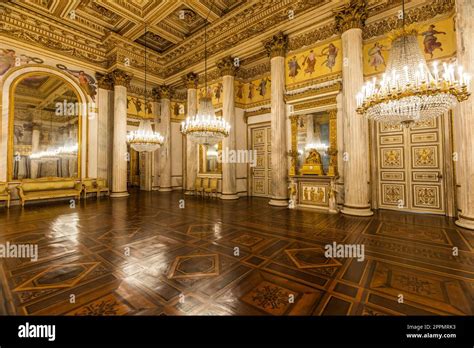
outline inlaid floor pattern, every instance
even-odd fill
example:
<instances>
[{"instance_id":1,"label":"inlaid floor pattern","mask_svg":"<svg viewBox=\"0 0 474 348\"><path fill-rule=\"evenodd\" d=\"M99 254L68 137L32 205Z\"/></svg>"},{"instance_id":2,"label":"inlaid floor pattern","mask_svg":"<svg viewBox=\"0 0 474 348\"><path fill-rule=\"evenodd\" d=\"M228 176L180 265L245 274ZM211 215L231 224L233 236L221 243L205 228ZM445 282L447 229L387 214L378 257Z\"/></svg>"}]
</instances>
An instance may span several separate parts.
<instances>
[{"instance_id":1,"label":"inlaid floor pattern","mask_svg":"<svg viewBox=\"0 0 474 348\"><path fill-rule=\"evenodd\" d=\"M267 198L242 199L235 201L203 200L178 193L134 192L129 198L95 200L91 197L71 208L68 201L28 205L22 210L18 205L8 210L0 207L0 243L38 244L39 258L35 263L28 259L0 259L0 314L55 315L432 315L474 315L474 233L456 227L452 220L444 217L380 211L370 219L269 207ZM363 244L365 249L365 258L362 262L352 258L325 258L324 246L334 242L341 244ZM185 209L180 208L180 199L185 199Z\"/></svg>"}]
</instances>

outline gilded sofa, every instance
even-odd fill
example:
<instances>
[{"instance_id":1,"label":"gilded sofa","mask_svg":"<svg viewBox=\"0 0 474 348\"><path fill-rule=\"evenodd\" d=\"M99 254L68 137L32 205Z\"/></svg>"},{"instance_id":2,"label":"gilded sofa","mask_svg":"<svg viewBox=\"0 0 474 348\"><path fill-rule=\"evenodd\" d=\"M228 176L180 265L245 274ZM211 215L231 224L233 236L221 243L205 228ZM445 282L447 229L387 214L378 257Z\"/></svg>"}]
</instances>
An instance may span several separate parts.
<instances>
[{"instance_id":1,"label":"gilded sofa","mask_svg":"<svg viewBox=\"0 0 474 348\"><path fill-rule=\"evenodd\" d=\"M8 208L10 207L10 200L11 196L10 195L10 191L7 183L0 183L0 201L4 201L8 202L6 203Z\"/></svg>"},{"instance_id":2,"label":"gilded sofa","mask_svg":"<svg viewBox=\"0 0 474 348\"><path fill-rule=\"evenodd\" d=\"M107 187L105 179L97 178L98 179L91 178L87 178L82 180L84 196L86 198L88 193L96 193L97 197L99 197L102 192L109 194L109 188Z\"/></svg>"},{"instance_id":3,"label":"gilded sofa","mask_svg":"<svg viewBox=\"0 0 474 348\"><path fill-rule=\"evenodd\" d=\"M24 206L26 201L38 200L55 198L74 197L80 200L82 189L82 183L76 183L76 180L70 179L55 178L48 180L41 179L39 180L23 180L19 186L17 186L18 192L22 206Z\"/></svg>"}]
</instances>

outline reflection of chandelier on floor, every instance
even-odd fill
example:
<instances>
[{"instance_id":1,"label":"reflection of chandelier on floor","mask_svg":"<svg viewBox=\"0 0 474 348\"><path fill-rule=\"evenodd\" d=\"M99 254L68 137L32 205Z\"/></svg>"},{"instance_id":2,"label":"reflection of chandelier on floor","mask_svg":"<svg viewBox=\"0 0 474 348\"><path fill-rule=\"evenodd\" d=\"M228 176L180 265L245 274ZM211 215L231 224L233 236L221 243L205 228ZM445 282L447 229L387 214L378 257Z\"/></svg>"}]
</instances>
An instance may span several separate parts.
<instances>
[{"instance_id":1,"label":"reflection of chandelier on floor","mask_svg":"<svg viewBox=\"0 0 474 348\"><path fill-rule=\"evenodd\" d=\"M393 34L392 46L385 74L383 74L380 82L375 78L365 84L357 97L357 112L365 115L368 119L393 124L403 124L408 127L414 122L441 116L459 103L469 98L470 76L463 72L462 67L455 68L454 64L442 63L442 72L437 61L433 63L433 68L431 72L419 47L416 28L405 28L405 10L402 2L403 27Z\"/></svg>"},{"instance_id":2,"label":"reflection of chandelier on floor","mask_svg":"<svg viewBox=\"0 0 474 348\"><path fill-rule=\"evenodd\" d=\"M229 135L230 131L230 127L229 123L220 117L216 117L212 103L212 99L207 95L204 97L200 98L198 111L196 115L192 117L187 117L185 121L181 125L181 132L185 135L189 136L193 141L200 144L211 145L216 144ZM208 90L207 85L207 23L205 27L204 37L205 49L204 48L205 64L205 87L206 95Z\"/></svg>"},{"instance_id":3,"label":"reflection of chandelier on floor","mask_svg":"<svg viewBox=\"0 0 474 348\"><path fill-rule=\"evenodd\" d=\"M150 120L142 119L141 118L138 130L130 131L127 136L127 141L130 145L133 150L140 152L152 152L158 149L162 145L164 141L164 137L159 133L153 131ZM147 27L145 23L144 47L145 45L145 74L144 78L145 86L144 96L145 114L145 119L147 116L147 58L147 43L146 41Z\"/></svg>"}]
</instances>

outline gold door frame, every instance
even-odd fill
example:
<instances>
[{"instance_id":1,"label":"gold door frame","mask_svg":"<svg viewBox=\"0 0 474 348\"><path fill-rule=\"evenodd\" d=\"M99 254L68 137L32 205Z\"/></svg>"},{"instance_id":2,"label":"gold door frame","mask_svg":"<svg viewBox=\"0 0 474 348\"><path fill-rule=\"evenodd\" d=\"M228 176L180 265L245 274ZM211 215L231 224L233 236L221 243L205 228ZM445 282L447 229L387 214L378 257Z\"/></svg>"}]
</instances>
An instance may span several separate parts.
<instances>
[{"instance_id":1,"label":"gold door frame","mask_svg":"<svg viewBox=\"0 0 474 348\"><path fill-rule=\"evenodd\" d=\"M14 79L10 86L9 93L9 112L8 116L9 124L7 150L7 181L11 183L12 179L13 164L14 130L14 93L19 83L26 78L33 76L42 75L56 77L64 82L75 94L80 105L88 105L88 101L83 101L76 87L68 81L63 78L62 76L45 71L31 71L20 75ZM79 108L78 123L78 177L73 179L82 179L82 119L83 118L82 111L82 107ZM88 134L86 133L86 144L88 148ZM88 108L86 108L86 115L88 120ZM86 158L86 173L87 171L87 157ZM86 122L86 132L87 130L88 122ZM88 150L86 148L86 157ZM3 81L5 81L4 77Z\"/></svg>"}]
</instances>

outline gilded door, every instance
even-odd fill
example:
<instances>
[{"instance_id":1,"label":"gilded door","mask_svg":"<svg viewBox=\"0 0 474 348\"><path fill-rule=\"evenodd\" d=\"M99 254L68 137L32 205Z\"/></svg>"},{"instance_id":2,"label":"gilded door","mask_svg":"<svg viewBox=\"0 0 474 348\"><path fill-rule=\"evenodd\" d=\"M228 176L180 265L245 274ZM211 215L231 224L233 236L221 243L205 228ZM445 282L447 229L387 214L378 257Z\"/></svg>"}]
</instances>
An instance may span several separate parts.
<instances>
[{"instance_id":1,"label":"gilded door","mask_svg":"<svg viewBox=\"0 0 474 348\"><path fill-rule=\"evenodd\" d=\"M256 166L251 169L251 184L252 196L256 196L267 197L271 196L271 129L269 125L251 129L251 140L252 150L255 150L257 155Z\"/></svg>"},{"instance_id":2,"label":"gilded door","mask_svg":"<svg viewBox=\"0 0 474 348\"><path fill-rule=\"evenodd\" d=\"M439 118L416 123L411 128L406 128L400 125L394 126L379 123L377 139L378 147L378 191L379 207L387 209L400 209L415 212L442 214L446 214L446 204L443 177L444 172L443 145L442 119Z\"/></svg>"}]
</instances>

